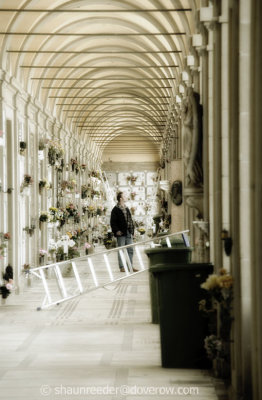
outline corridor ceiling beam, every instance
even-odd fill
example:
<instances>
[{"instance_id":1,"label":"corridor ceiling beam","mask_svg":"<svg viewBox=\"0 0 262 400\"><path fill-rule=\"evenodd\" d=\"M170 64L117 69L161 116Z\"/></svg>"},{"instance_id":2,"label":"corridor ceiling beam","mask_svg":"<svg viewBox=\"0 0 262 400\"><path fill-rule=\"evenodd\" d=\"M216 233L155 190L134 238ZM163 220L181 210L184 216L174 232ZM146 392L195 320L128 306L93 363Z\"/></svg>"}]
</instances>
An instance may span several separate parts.
<instances>
[{"instance_id":1,"label":"corridor ceiling beam","mask_svg":"<svg viewBox=\"0 0 262 400\"><path fill-rule=\"evenodd\" d=\"M139 108L142 106L146 107L146 108L149 112L151 109L147 107L153 106L151 105L153 104L133 103L120 103L116 104L102 103L92 103L94 104L87 103L83 104L79 103L73 103L72 106L75 107L81 106L85 107L84 111L88 111L88 108L85 106L96 106L96 109L100 107L98 106L116 106L118 107L123 105L124 106L139 106ZM77 111L78 109L78 108L73 108L69 107L71 108L61 110L64 112ZM66 106L67 108L70 104L71 103L66 103L64 104L60 103L56 103L56 105L58 105L62 107ZM155 111L159 112L164 111L168 111L168 108L159 108ZM170 103L162 103L161 104L167 105ZM79 109L79 110L79 111L83 111L83 109ZM107 111L107 109L106 109L103 111Z\"/></svg>"},{"instance_id":2,"label":"corridor ceiling beam","mask_svg":"<svg viewBox=\"0 0 262 400\"><path fill-rule=\"evenodd\" d=\"M141 120L141 122L137 121L137 122L137 125L132 125L134 126L128 125L123 125L122 121L120 126L117 121L113 121L111 125L106 125L103 123L100 125L87 125L89 124L81 125L77 125L78 128L99 128L100 130L100 126L106 128L122 128L141 127L145 126L148 127L150 129L155 127L155 128L160 127L164 127L167 125L165 124L152 123L152 128L145 120L144 124ZM129 122L132 123L136 122L136 121L132 120L123 122L127 123Z\"/></svg>"},{"instance_id":3,"label":"corridor ceiling beam","mask_svg":"<svg viewBox=\"0 0 262 400\"><path fill-rule=\"evenodd\" d=\"M55 80L59 80L66 81L66 80L73 81L118 81L122 80L127 81L135 81L140 80L145 81L150 80L148 81L159 80L173 80L177 79L172 77L166 78L167 77L159 78L149 78L151 77L145 78L120 78L59 78L51 77L53 78L41 77L32 77L31 80L51 80L51 81Z\"/></svg>"},{"instance_id":4,"label":"corridor ceiling beam","mask_svg":"<svg viewBox=\"0 0 262 400\"><path fill-rule=\"evenodd\" d=\"M99 66L93 66L63 65L52 66L42 65L20 65L20 68L31 69L42 69L40 68L49 69L54 69L59 68L67 69L71 68L76 69L74 68L81 69L124 69L135 69L140 68L144 69L148 69L173 68L179 68L179 66L175 64L171 64L169 65L145 65L127 66L123 65Z\"/></svg>"},{"instance_id":5,"label":"corridor ceiling beam","mask_svg":"<svg viewBox=\"0 0 262 400\"><path fill-rule=\"evenodd\" d=\"M68 99L73 98L71 99L80 98L91 98L102 99L106 98L115 99L122 99L122 100L135 98L137 99L141 98L146 99L150 99L165 98L169 98L172 96L135 96L129 95L120 97L106 96L101 96L103 97L97 96L77 96L79 95L73 96L60 96L56 95L58 96L48 96L48 98L63 98Z\"/></svg>"},{"instance_id":6,"label":"corridor ceiling beam","mask_svg":"<svg viewBox=\"0 0 262 400\"><path fill-rule=\"evenodd\" d=\"M103 90L112 89L116 89L114 88L121 89L139 89L150 88L155 89L153 88L162 89L172 89L172 86L159 86L155 85L153 86L137 86L135 87L131 86L123 87L119 86L115 87L97 87L93 86L89 87L87 86L83 87L79 86L78 87L72 86L42 86L42 89L82 89L80 90L87 89Z\"/></svg>"},{"instance_id":7,"label":"corridor ceiling beam","mask_svg":"<svg viewBox=\"0 0 262 400\"><path fill-rule=\"evenodd\" d=\"M68 37L74 36L89 37L87 36L96 37L117 37L121 36L121 37L144 36L181 36L186 35L186 32L169 32L171 33L164 32L158 33L160 32L154 33L145 32L137 33L83 33L77 33L71 32L73 33L58 32L54 33L50 32L12 32L8 31L6 32L0 32L0 35L13 36L70 36Z\"/></svg>"},{"instance_id":8,"label":"corridor ceiling beam","mask_svg":"<svg viewBox=\"0 0 262 400\"><path fill-rule=\"evenodd\" d=\"M35 9L24 8L22 9L12 8L0 8L0 12L7 12L30 13L43 13L47 14L54 13L89 13L87 14L94 13L146 13L151 12L149 13L183 12L193 11L191 8L181 8L149 9L145 8L141 9L87 9Z\"/></svg>"},{"instance_id":9,"label":"corridor ceiling beam","mask_svg":"<svg viewBox=\"0 0 262 400\"><path fill-rule=\"evenodd\" d=\"M7 50L7 53L12 53L19 54L23 53L32 54L76 54L80 55L83 54L134 54L165 54L182 53L182 50L166 50L160 51L162 50L154 51L142 51L132 50L124 51L126 50L118 51L92 51L94 50L86 51L76 51L44 50Z\"/></svg>"}]
</instances>

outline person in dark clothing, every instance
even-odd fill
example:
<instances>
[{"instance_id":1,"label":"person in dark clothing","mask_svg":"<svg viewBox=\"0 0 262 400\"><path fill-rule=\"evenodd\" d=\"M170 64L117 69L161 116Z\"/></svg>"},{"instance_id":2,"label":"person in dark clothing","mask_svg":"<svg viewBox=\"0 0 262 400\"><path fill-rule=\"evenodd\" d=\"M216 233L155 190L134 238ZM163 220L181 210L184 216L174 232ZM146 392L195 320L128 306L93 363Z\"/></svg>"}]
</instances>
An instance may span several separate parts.
<instances>
[{"instance_id":1,"label":"person in dark clothing","mask_svg":"<svg viewBox=\"0 0 262 400\"><path fill-rule=\"evenodd\" d=\"M132 218L131 213L129 209L125 204L126 198L125 194L122 192L117 193L117 205L112 209L110 221L111 228L114 235L116 237L118 246L123 246L134 243L132 237L134 233L134 224ZM131 265L133 261L133 248L128 246L127 251ZM121 272L125 272L124 266L121 258L119 253L118 258L119 267ZM133 269L134 272L137 272L139 270Z\"/></svg>"}]
</instances>

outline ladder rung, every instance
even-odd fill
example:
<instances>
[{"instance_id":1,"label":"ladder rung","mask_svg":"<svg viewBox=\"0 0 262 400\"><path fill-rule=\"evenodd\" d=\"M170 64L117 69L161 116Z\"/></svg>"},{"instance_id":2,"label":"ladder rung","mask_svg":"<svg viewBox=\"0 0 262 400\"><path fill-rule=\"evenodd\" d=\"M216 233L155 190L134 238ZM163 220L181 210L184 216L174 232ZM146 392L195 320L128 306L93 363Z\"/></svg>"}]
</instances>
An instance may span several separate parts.
<instances>
[{"instance_id":1,"label":"ladder rung","mask_svg":"<svg viewBox=\"0 0 262 400\"><path fill-rule=\"evenodd\" d=\"M171 248L172 247L171 244L169 237L166 238L167 247Z\"/></svg>"},{"instance_id":2,"label":"ladder rung","mask_svg":"<svg viewBox=\"0 0 262 400\"><path fill-rule=\"evenodd\" d=\"M48 286L46 280L43 269L39 269L41 270L39 271L42 279L43 284L46 294L47 298L49 303L52 303L52 301Z\"/></svg>"},{"instance_id":3,"label":"ladder rung","mask_svg":"<svg viewBox=\"0 0 262 400\"><path fill-rule=\"evenodd\" d=\"M106 254L104 254L104 258L106 265L109 275L111 282L115 280L114 279L111 268L109 261L109 260Z\"/></svg>"},{"instance_id":4,"label":"ladder rung","mask_svg":"<svg viewBox=\"0 0 262 400\"><path fill-rule=\"evenodd\" d=\"M60 288L62 296L65 298L66 298L68 297L67 292L67 291L64 284L63 279L59 265L55 265L55 270L58 283L59 288Z\"/></svg>"},{"instance_id":5,"label":"ladder rung","mask_svg":"<svg viewBox=\"0 0 262 400\"><path fill-rule=\"evenodd\" d=\"M141 255L138 245L137 247L136 245L135 249L137 257L139 261L140 266L142 270L145 270L145 268Z\"/></svg>"},{"instance_id":6,"label":"ladder rung","mask_svg":"<svg viewBox=\"0 0 262 400\"><path fill-rule=\"evenodd\" d=\"M122 250L119 250L119 253L124 267L126 274L130 274L129 273L125 257L124 258L124 254Z\"/></svg>"},{"instance_id":7,"label":"ladder rung","mask_svg":"<svg viewBox=\"0 0 262 400\"><path fill-rule=\"evenodd\" d=\"M72 266L74 273L78 286L80 293L82 293L83 292L83 288L80 278L77 268L74 261L73 263L72 261Z\"/></svg>"},{"instance_id":8,"label":"ladder rung","mask_svg":"<svg viewBox=\"0 0 262 400\"><path fill-rule=\"evenodd\" d=\"M90 269L93 279L95 286L98 286L98 282L95 272L92 260L90 259L92 258L88 258L88 262Z\"/></svg>"}]
</instances>

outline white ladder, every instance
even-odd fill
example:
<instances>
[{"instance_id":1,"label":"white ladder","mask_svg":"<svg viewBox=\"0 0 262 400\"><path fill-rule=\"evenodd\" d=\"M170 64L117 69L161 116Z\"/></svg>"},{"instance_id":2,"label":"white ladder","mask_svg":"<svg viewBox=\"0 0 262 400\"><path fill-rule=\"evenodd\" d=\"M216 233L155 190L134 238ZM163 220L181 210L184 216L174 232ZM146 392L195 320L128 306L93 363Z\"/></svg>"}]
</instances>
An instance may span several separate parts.
<instances>
[{"instance_id":1,"label":"white ladder","mask_svg":"<svg viewBox=\"0 0 262 400\"><path fill-rule=\"evenodd\" d=\"M141 241L137 243L95 253L82 257L29 269L28 273L33 275L42 280L44 292L44 298L42 304L37 310L45 309L69 300L81 295L117 282L121 280L142 272L148 269L143 260L144 250L151 247L161 246L162 240L166 241L167 247L171 247L170 238L178 235L182 236L186 245L188 245L187 230L171 234L146 240ZM134 273L128 254L128 248L133 247L136 258L136 263L135 268L139 271ZM121 258L124 268L124 274L120 272L115 272L115 269L119 271L118 262L118 257ZM67 275L68 267L70 271L70 276L65 275L65 269ZM114 261L114 272L111 265Z\"/></svg>"}]
</instances>

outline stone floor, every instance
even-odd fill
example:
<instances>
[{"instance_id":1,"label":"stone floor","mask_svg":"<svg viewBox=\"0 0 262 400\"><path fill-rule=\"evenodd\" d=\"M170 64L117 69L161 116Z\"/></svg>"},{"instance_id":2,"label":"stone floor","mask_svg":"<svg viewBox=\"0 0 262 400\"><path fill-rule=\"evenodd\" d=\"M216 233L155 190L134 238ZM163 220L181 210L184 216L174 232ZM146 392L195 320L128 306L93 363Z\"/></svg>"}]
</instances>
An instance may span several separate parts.
<instances>
[{"instance_id":1,"label":"stone floor","mask_svg":"<svg viewBox=\"0 0 262 400\"><path fill-rule=\"evenodd\" d=\"M43 291L40 282L34 280L29 288L25 282L23 293L18 296L13 294L0 307L1 328L0 333L1 353L0 376L0 399L33 400L54 399L58 400L113 399L125 400L142 399L165 399L227 400L222 382L213 378L208 371L184 369L167 369L161 367L159 331L159 326L151 324L148 278L148 272L141 272L108 286L46 310L35 311L42 301Z\"/></svg>"}]
</instances>

